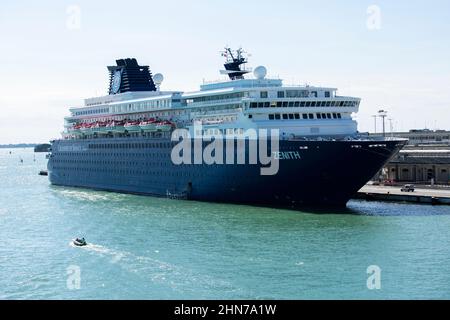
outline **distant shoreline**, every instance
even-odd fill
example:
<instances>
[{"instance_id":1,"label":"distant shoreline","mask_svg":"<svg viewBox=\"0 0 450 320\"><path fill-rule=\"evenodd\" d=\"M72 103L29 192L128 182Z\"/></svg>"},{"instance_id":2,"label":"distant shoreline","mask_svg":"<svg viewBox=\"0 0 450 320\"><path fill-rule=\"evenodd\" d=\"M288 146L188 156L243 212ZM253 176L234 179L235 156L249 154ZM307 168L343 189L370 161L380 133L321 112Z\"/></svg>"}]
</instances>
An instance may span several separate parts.
<instances>
[{"instance_id":1,"label":"distant shoreline","mask_svg":"<svg viewBox=\"0 0 450 320\"><path fill-rule=\"evenodd\" d=\"M40 144L36 143L21 143L19 144L7 144L0 145L1 150L2 149L13 148L33 148Z\"/></svg>"}]
</instances>

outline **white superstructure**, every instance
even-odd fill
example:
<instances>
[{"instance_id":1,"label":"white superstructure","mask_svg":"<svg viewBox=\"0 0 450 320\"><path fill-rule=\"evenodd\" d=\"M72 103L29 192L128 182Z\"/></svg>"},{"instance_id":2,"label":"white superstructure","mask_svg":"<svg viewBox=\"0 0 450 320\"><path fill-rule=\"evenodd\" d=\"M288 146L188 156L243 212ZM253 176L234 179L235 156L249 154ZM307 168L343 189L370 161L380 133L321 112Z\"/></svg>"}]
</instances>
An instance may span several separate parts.
<instances>
[{"instance_id":1,"label":"white superstructure","mask_svg":"<svg viewBox=\"0 0 450 320\"><path fill-rule=\"evenodd\" d=\"M71 115L65 118L65 130L63 134L66 139L92 134L107 134L109 129L96 130L103 124L114 121L122 125L129 122L134 122L136 128L142 120L154 119L173 122L173 127L193 128L194 124L201 124L206 134L237 132L251 128L280 129L280 135L287 138L353 136L357 133L357 123L352 118L352 114L358 112L360 99L355 97L339 96L335 88L307 86L284 86L281 79L266 79L266 67L255 67L254 79L245 79L241 76L235 76L231 79L201 85L200 90L195 92L167 91L160 91L159 88L163 79L162 75L157 75L158 91L127 92L87 99L84 106L70 109ZM80 127L84 130L73 129ZM225 71L229 74L234 71Z\"/></svg>"}]
</instances>

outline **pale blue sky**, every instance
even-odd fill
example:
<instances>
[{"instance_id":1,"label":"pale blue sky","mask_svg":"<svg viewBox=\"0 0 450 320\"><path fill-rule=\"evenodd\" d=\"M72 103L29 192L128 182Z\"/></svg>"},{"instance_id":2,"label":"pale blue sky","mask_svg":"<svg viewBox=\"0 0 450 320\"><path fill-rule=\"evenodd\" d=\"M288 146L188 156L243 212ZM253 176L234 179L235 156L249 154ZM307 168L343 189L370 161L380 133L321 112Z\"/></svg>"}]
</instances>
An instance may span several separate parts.
<instances>
[{"instance_id":1,"label":"pale blue sky","mask_svg":"<svg viewBox=\"0 0 450 320\"><path fill-rule=\"evenodd\" d=\"M224 45L242 46L252 54L250 66L265 65L270 75L278 76L288 83L305 83L337 87L341 95L353 95L363 98L358 118L360 132L373 130L373 114L382 107L388 109L396 130L405 130L424 127L450 129L450 2L446 0L414 1L367 1L361 0L331 1L257 0L125 1L75 1L3 1L0 5L0 143L29 142L44 142L59 136L69 106L80 105L83 98L104 94L107 88L107 65L122 57L136 57L141 64L149 64L153 73L160 72L166 77L162 90L196 90L203 79L212 80L219 78L218 70L222 67L222 59L218 53ZM367 7L377 5L381 10L381 30L367 29ZM67 7L75 5L81 9L80 28L74 30L67 27L68 16Z\"/></svg>"}]
</instances>

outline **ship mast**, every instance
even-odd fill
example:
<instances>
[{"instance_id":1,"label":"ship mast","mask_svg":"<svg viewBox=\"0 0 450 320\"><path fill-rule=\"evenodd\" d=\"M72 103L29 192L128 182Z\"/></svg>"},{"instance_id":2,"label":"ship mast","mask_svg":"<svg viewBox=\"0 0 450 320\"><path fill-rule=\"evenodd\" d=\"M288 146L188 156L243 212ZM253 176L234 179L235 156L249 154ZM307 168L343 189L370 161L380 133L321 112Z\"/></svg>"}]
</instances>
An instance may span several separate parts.
<instances>
[{"instance_id":1,"label":"ship mast","mask_svg":"<svg viewBox=\"0 0 450 320\"><path fill-rule=\"evenodd\" d=\"M250 72L250 71L240 67L248 62L244 55L245 53L241 47L235 51L226 46L224 51L222 51L222 56L226 58L226 63L224 64L225 70L221 70L221 74L227 74L231 80L235 80L244 79L244 75Z\"/></svg>"}]
</instances>

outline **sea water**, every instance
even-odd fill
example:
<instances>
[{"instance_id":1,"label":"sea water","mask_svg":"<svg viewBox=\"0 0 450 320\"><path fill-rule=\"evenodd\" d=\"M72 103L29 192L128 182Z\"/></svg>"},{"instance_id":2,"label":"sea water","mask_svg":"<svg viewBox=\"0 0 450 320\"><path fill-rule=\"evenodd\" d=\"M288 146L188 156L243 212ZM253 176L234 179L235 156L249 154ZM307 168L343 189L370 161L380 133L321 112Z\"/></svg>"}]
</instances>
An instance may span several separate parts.
<instances>
[{"instance_id":1,"label":"sea water","mask_svg":"<svg viewBox=\"0 0 450 320\"><path fill-rule=\"evenodd\" d=\"M285 210L250 206L194 202L52 186L47 177L38 175L39 170L46 169L45 153L34 154L33 149L0 149L0 299L361 299L450 298L450 207L359 201L350 201L346 210L319 212ZM74 237L85 237L89 244L85 247L76 247L70 243Z\"/></svg>"}]
</instances>

